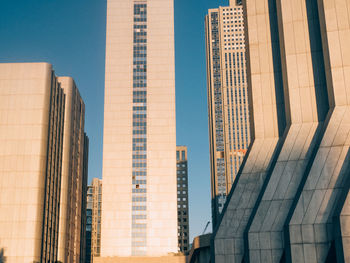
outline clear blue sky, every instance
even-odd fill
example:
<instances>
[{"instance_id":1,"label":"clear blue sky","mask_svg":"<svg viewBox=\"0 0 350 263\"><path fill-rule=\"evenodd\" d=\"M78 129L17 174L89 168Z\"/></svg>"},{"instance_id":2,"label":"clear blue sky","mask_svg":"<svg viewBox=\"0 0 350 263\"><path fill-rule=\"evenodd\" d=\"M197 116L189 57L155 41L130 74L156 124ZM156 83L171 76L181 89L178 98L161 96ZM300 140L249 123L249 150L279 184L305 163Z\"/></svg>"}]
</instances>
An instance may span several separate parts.
<instances>
[{"instance_id":1,"label":"clear blue sky","mask_svg":"<svg viewBox=\"0 0 350 263\"><path fill-rule=\"evenodd\" d=\"M74 78L86 104L86 130L90 139L89 174L89 181L94 177L101 177L102 169L103 110L104 92L105 27L106 5L106 0L0 0L0 62L51 62L58 76L70 76ZM187 145L189 150L189 185L190 217L190 238L201 234L207 221L211 220L210 197L210 176L207 109L205 52L204 33L204 19L207 9L229 4L227 0L175 0L175 35L176 57L177 145Z\"/></svg>"}]
</instances>

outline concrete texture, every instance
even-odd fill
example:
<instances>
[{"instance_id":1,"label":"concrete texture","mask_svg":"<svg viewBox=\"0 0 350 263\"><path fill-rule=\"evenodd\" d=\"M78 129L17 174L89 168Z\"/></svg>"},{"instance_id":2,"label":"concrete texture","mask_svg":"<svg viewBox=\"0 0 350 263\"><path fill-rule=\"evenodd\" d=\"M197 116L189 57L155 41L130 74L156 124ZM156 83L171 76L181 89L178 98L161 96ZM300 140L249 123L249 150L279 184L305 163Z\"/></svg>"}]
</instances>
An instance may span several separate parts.
<instances>
[{"instance_id":1,"label":"concrete texture","mask_svg":"<svg viewBox=\"0 0 350 263\"><path fill-rule=\"evenodd\" d=\"M284 250L283 233L283 228L299 186L308 167L313 160L315 150L318 146L322 135L323 122L328 110L328 105L324 74L321 40L318 23L317 5L304 0L294 0L292 1L276 1L279 34L281 43L281 52L284 90L288 130L275 167L263 190L263 194L258 206L251 215L252 220L249 226L248 240L249 248L246 252L249 256L250 262L280 262Z\"/></svg>"},{"instance_id":2,"label":"concrete texture","mask_svg":"<svg viewBox=\"0 0 350 263\"><path fill-rule=\"evenodd\" d=\"M306 181L298 198L289 223L289 228L285 236L289 237L290 247L287 251L287 262L324 262L332 257L333 262L350 262L349 245L350 204L348 195L350 170L349 169L350 155L349 151L350 135L350 111L349 102L350 88L348 76L350 68L350 56L349 52L350 40L349 13L350 3L346 1L327 1L319 0L318 5L322 37L322 44L323 48L330 108L326 130L315 159Z\"/></svg>"}]
</instances>

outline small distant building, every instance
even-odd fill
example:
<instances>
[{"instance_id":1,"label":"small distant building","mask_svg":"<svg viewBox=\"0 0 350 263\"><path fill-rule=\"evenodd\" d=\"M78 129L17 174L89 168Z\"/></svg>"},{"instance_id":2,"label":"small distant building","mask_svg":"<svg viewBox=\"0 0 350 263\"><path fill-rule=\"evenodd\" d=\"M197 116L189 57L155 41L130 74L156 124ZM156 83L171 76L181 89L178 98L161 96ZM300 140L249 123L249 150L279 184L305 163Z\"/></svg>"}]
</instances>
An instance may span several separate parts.
<instances>
[{"instance_id":1,"label":"small distant building","mask_svg":"<svg viewBox=\"0 0 350 263\"><path fill-rule=\"evenodd\" d=\"M87 208L86 212L87 216L86 235L86 263L93 262L93 257L100 257L101 245L101 212L102 190L102 179L94 178L90 186L88 186L87 195Z\"/></svg>"},{"instance_id":2,"label":"small distant building","mask_svg":"<svg viewBox=\"0 0 350 263\"><path fill-rule=\"evenodd\" d=\"M177 146L176 150L177 166L177 193L178 215L178 245L179 249L182 253L186 253L189 248L189 219L188 196L188 167L187 150L187 146Z\"/></svg>"}]
</instances>

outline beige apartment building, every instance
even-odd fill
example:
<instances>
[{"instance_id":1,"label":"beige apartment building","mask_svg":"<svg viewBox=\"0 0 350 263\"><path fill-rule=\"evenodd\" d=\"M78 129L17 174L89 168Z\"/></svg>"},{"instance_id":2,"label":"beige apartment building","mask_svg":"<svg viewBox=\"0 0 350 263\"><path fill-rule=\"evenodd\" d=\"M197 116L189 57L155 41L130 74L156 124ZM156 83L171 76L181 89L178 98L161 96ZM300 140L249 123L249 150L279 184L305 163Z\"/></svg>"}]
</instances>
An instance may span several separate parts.
<instances>
[{"instance_id":1,"label":"beige apartment building","mask_svg":"<svg viewBox=\"0 0 350 263\"><path fill-rule=\"evenodd\" d=\"M81 99L72 79L67 77L61 78L56 77L51 65L44 63L18 63L14 64L0 64L0 139L1 143L0 158L0 247L5 249L5 256L8 263L31 262L80 262L81 238L84 234L85 229L80 228L84 221L81 215L84 206L83 193L87 178L87 138L84 134L84 105ZM61 240L66 240L70 245L68 249L60 253ZM69 220L62 217L64 210L69 216ZM63 228L64 222L68 229ZM70 203L69 210L66 203ZM67 185L72 188L67 189Z\"/></svg>"},{"instance_id":2,"label":"beige apartment building","mask_svg":"<svg viewBox=\"0 0 350 263\"><path fill-rule=\"evenodd\" d=\"M86 263L93 262L93 257L99 257L101 252L101 217L102 195L102 180L97 178L93 178L91 185L88 186L87 195L87 199L88 225L87 232L89 232L89 241L87 242L90 246L86 248L87 253L86 258Z\"/></svg>"},{"instance_id":3,"label":"beige apartment building","mask_svg":"<svg viewBox=\"0 0 350 263\"><path fill-rule=\"evenodd\" d=\"M178 246L180 252L185 253L189 250L190 246L189 241L189 208L188 203L189 205L188 194L188 167L187 150L187 146L177 146L176 149L177 178L177 193L178 227Z\"/></svg>"},{"instance_id":4,"label":"beige apartment building","mask_svg":"<svg viewBox=\"0 0 350 263\"><path fill-rule=\"evenodd\" d=\"M54 73L51 65L44 63L18 63L14 64L0 64L0 201L0 248L4 248L4 254L8 263L47 262L55 262L57 258L59 223L59 201L62 166L64 123L65 95Z\"/></svg>"},{"instance_id":5,"label":"beige apartment building","mask_svg":"<svg viewBox=\"0 0 350 263\"><path fill-rule=\"evenodd\" d=\"M232 185L241 165L250 143L250 125L249 118L245 47L244 30L243 9L241 1L235 0L230 0L229 6L221 7L214 9L209 9L205 22L206 26L207 73L208 99L209 127L210 144L211 176L212 210L213 226L215 226L226 201L226 198L231 189Z\"/></svg>"},{"instance_id":6,"label":"beige apartment building","mask_svg":"<svg viewBox=\"0 0 350 263\"><path fill-rule=\"evenodd\" d=\"M59 234L58 251L58 260L62 262L71 263L76 263L80 262L81 229L82 211L82 207L86 201L83 197L83 190L86 189L87 178L84 178L83 170L84 160L84 134L85 106L83 101L73 79L69 77L59 77L58 79L63 89L66 96L66 101L64 126L63 152L60 202Z\"/></svg>"},{"instance_id":7,"label":"beige apartment building","mask_svg":"<svg viewBox=\"0 0 350 263\"><path fill-rule=\"evenodd\" d=\"M104 125L103 162L102 220L101 233L101 257L128 257L132 256L153 257L165 256L178 251L177 228L176 144L175 113L174 29L174 14L173 0L107 0L107 26Z\"/></svg>"}]
</instances>

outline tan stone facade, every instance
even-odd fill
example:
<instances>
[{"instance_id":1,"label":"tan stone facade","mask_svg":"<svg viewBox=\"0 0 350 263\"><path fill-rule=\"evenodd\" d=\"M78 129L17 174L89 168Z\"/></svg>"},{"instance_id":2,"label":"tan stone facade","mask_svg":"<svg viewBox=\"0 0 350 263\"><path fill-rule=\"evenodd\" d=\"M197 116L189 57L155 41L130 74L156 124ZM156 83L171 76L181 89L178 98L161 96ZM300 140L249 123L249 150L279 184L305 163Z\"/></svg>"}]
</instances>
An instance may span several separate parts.
<instances>
[{"instance_id":1,"label":"tan stone facade","mask_svg":"<svg viewBox=\"0 0 350 263\"><path fill-rule=\"evenodd\" d=\"M209 128L210 140L211 168L211 184L213 225L215 226L226 200L226 197L230 191L233 183L250 143L250 129L246 67L246 57L243 12L242 4L238 1L230 1L230 5L225 7L220 7L216 9L210 9L206 18L207 77L208 91Z\"/></svg>"},{"instance_id":2,"label":"tan stone facade","mask_svg":"<svg viewBox=\"0 0 350 263\"><path fill-rule=\"evenodd\" d=\"M64 129L63 153L60 204L60 219L58 251L58 260L62 262L73 263L80 262L81 228L81 215L83 198L83 184L87 183L83 181L84 145L84 132L85 110L85 106L73 79L69 77L59 77L58 80L66 95L65 120Z\"/></svg>"},{"instance_id":3,"label":"tan stone facade","mask_svg":"<svg viewBox=\"0 0 350 263\"><path fill-rule=\"evenodd\" d=\"M174 49L174 21L172 0L107 0L106 76L105 80L104 142L103 147L103 177L101 257L115 256L126 257L134 255L159 256L172 252L177 252L177 205L176 172L175 96Z\"/></svg>"},{"instance_id":4,"label":"tan stone facade","mask_svg":"<svg viewBox=\"0 0 350 263\"><path fill-rule=\"evenodd\" d=\"M60 185L62 164L63 130L65 96L50 65L45 63L19 63L17 64L0 64L0 201L0 247L5 249L4 254L8 263L47 262L57 261L59 202Z\"/></svg>"},{"instance_id":5,"label":"tan stone facade","mask_svg":"<svg viewBox=\"0 0 350 263\"><path fill-rule=\"evenodd\" d=\"M0 64L0 115L1 145L5 145L0 149L0 206L2 211L0 217L0 247L5 247L5 256L9 262L55 262L59 260L63 262L81 262L81 237L84 233L82 212L85 208L83 198L83 191L86 186L87 174L87 140L84 134L84 104L71 78L64 77L60 78L55 76L51 65L44 63L20 63L16 64ZM62 240L67 241L67 249L59 254L59 250ZM61 216L66 211L66 217Z\"/></svg>"}]
</instances>

